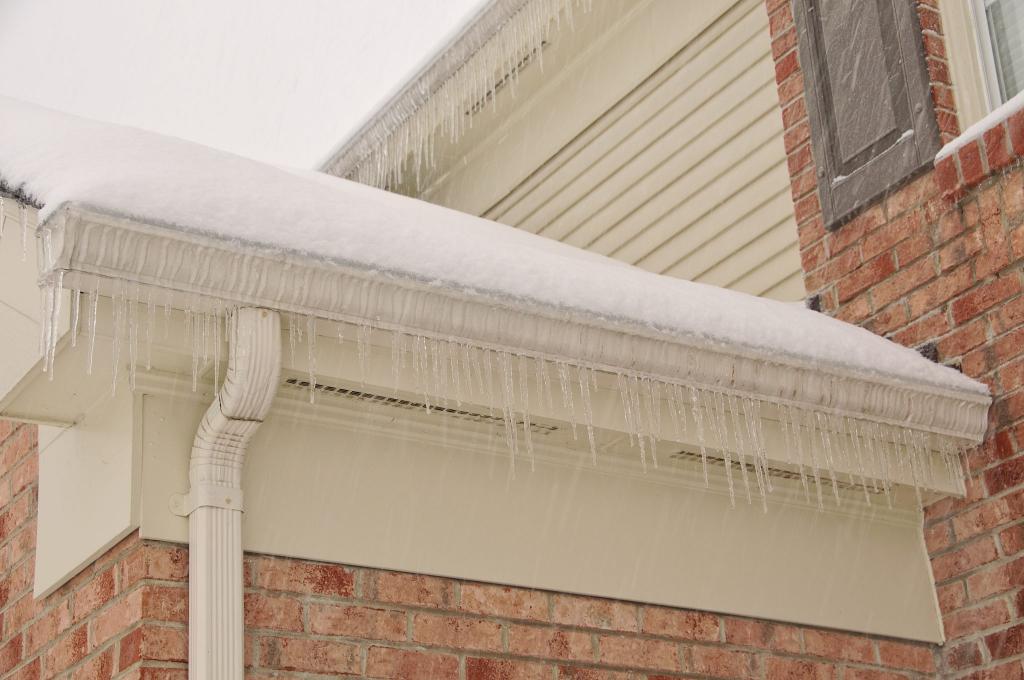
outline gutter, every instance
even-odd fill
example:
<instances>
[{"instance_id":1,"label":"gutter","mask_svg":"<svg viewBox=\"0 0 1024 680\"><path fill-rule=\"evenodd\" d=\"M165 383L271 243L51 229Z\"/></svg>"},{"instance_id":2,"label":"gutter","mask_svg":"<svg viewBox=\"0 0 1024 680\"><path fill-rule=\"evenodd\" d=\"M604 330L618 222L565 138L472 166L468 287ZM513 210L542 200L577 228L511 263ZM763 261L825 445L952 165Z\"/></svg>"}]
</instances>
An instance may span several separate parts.
<instances>
[{"instance_id":1,"label":"gutter","mask_svg":"<svg viewBox=\"0 0 1024 680\"><path fill-rule=\"evenodd\" d=\"M201 421L193 445L190 463L190 492L172 500L172 511L189 518L189 678L193 680L244 680L243 554L241 536L241 516L243 511L242 472L248 443L268 413L278 385L281 365L281 322L277 312L244 306L232 313L228 333L229 354L227 372L223 386Z\"/></svg>"}]
</instances>

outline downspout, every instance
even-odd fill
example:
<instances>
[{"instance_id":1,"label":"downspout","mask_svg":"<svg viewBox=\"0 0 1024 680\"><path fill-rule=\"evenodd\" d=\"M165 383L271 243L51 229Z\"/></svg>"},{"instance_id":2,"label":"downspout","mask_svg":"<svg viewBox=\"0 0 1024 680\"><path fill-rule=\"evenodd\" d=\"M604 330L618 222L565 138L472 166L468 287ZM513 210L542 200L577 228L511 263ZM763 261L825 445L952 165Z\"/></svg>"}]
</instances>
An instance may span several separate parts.
<instances>
[{"instance_id":1,"label":"downspout","mask_svg":"<svg viewBox=\"0 0 1024 680\"><path fill-rule=\"evenodd\" d=\"M275 311L255 308L240 308L231 315L227 334L229 346L227 373L222 388L204 416L195 437L190 460L190 492L181 502L181 513L189 516L189 680L244 680L243 556L241 539L242 473L247 445L269 411L278 384L281 364L280 316Z\"/></svg>"}]
</instances>

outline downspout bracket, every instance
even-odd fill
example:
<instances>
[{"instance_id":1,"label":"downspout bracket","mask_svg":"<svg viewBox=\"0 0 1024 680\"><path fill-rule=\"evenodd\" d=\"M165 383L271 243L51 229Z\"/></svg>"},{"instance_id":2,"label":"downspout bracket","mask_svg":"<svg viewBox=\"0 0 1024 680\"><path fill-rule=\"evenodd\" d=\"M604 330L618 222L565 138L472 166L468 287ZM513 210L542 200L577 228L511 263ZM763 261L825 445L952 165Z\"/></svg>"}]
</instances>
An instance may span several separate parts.
<instances>
[{"instance_id":1,"label":"downspout bracket","mask_svg":"<svg viewBox=\"0 0 1024 680\"><path fill-rule=\"evenodd\" d=\"M244 512L244 494L242 490L228 487L212 485L193 485L189 493L172 495L169 501L169 508L172 513L181 517L188 517L197 509L203 507L212 507Z\"/></svg>"}]
</instances>

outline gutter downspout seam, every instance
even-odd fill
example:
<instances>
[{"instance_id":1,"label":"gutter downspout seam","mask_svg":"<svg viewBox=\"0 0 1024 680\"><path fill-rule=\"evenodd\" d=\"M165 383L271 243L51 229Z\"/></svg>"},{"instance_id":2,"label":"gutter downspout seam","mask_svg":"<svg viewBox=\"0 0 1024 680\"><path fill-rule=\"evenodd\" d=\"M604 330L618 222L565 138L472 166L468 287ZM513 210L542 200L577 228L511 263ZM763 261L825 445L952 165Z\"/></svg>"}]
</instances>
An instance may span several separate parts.
<instances>
[{"instance_id":1,"label":"gutter downspout seam","mask_svg":"<svg viewBox=\"0 0 1024 680\"><path fill-rule=\"evenodd\" d=\"M190 491L181 508L189 519L189 680L244 680L243 554L241 539L242 471L248 443L268 413L278 386L281 367L280 315L272 310L247 307L238 309L230 316L228 332L228 366L223 386L201 421L192 448L189 473Z\"/></svg>"}]
</instances>

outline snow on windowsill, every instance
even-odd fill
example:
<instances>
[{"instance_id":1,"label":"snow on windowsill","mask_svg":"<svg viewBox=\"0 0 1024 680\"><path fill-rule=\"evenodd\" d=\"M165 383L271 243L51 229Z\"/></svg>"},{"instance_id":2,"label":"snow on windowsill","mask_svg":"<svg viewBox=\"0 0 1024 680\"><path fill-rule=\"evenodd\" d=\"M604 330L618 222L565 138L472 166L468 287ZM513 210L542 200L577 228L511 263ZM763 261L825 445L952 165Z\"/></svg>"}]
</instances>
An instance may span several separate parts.
<instances>
[{"instance_id":1,"label":"snow on windowsill","mask_svg":"<svg viewBox=\"0 0 1024 680\"><path fill-rule=\"evenodd\" d=\"M1024 90L969 127L961 134L942 147L935 156L935 163L954 154L962 148L974 141L979 140L983 137L984 133L1003 122L1019 111L1024 110Z\"/></svg>"}]
</instances>

